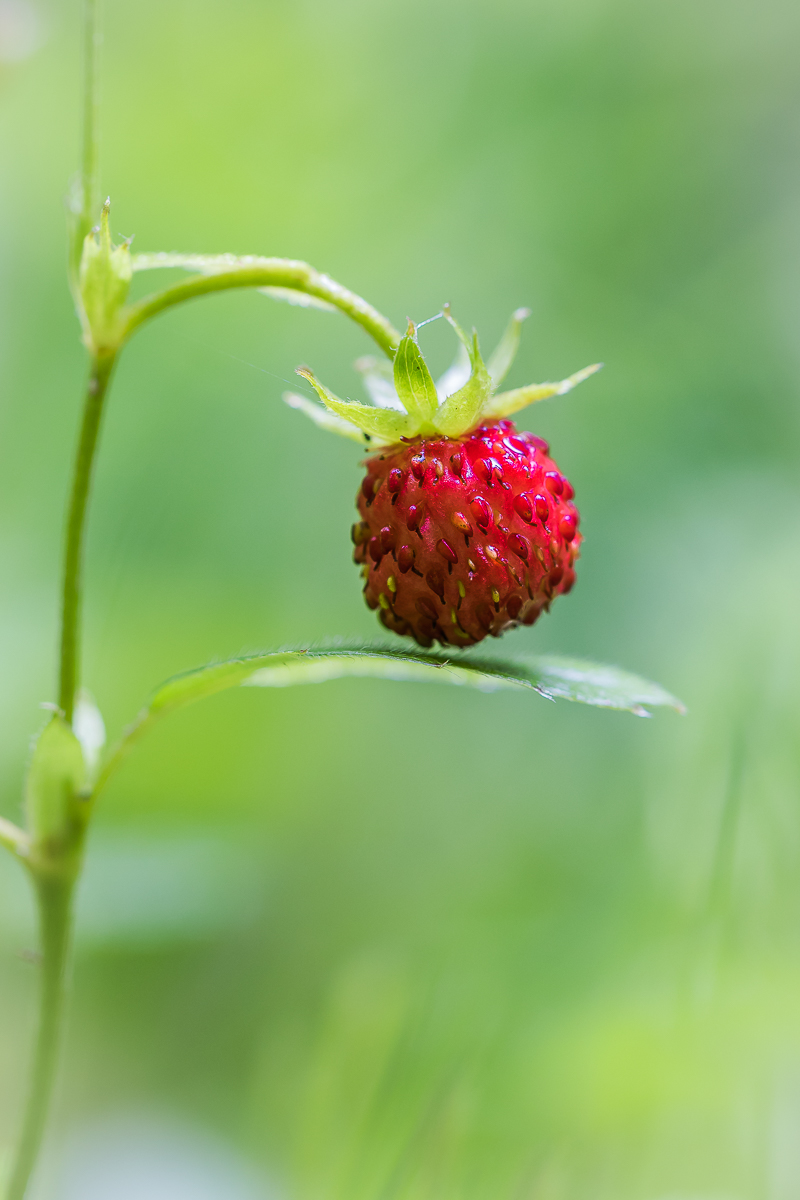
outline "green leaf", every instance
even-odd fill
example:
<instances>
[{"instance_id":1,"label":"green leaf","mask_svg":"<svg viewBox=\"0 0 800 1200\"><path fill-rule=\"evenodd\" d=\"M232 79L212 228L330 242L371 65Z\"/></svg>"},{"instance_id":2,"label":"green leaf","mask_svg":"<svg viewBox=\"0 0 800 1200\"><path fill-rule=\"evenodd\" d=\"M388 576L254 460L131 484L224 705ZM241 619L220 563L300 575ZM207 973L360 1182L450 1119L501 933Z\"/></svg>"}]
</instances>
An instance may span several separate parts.
<instances>
[{"instance_id":1,"label":"green leaf","mask_svg":"<svg viewBox=\"0 0 800 1200\"><path fill-rule=\"evenodd\" d=\"M407 333L401 340L394 358L394 383L398 398L411 417L417 419L417 426L430 421L438 406L438 398L434 382L416 341L416 328L410 320Z\"/></svg>"},{"instance_id":2,"label":"green leaf","mask_svg":"<svg viewBox=\"0 0 800 1200\"><path fill-rule=\"evenodd\" d=\"M401 437L412 437L417 431L417 426L411 417L406 414L341 400L315 379L309 368L297 368L297 374L306 379L314 388L327 408L362 431L387 443L398 443Z\"/></svg>"},{"instance_id":3,"label":"green leaf","mask_svg":"<svg viewBox=\"0 0 800 1200\"><path fill-rule=\"evenodd\" d=\"M72 818L75 801L86 781L86 768L80 742L61 714L55 713L36 741L26 780L25 796L28 825L35 839L42 840L62 834L68 827Z\"/></svg>"},{"instance_id":4,"label":"green leaf","mask_svg":"<svg viewBox=\"0 0 800 1200\"><path fill-rule=\"evenodd\" d=\"M460 389L445 399L437 411L434 420L437 429L448 437L457 437L467 432L476 425L483 414L491 389L491 379L481 357L478 342L477 333L473 332L473 337L470 352L472 367L470 378Z\"/></svg>"},{"instance_id":5,"label":"green leaf","mask_svg":"<svg viewBox=\"0 0 800 1200\"><path fill-rule=\"evenodd\" d=\"M499 344L488 360L487 368L492 381L492 390L496 390L507 374L516 356L519 346L522 323L530 316L531 309L525 308L519 308L513 313L509 324Z\"/></svg>"},{"instance_id":6,"label":"green leaf","mask_svg":"<svg viewBox=\"0 0 800 1200\"><path fill-rule=\"evenodd\" d=\"M101 773L96 790L103 786L135 742L161 717L191 703L233 687L280 687L321 682L352 676L416 682L430 682L466 687L488 692L504 689L535 691L547 699L566 699L594 706L628 711L640 716L649 716L648 707L667 706L684 713L681 702L657 685L617 668L574 659L551 657L526 658L519 661L485 658L461 652L427 651L381 644L332 643L264 653L207 665L175 677L163 684L127 732Z\"/></svg>"},{"instance_id":7,"label":"green leaf","mask_svg":"<svg viewBox=\"0 0 800 1200\"><path fill-rule=\"evenodd\" d=\"M530 671L537 676L540 687L548 696L605 708L627 711L642 717L651 716L648 707L669 707L685 716L686 709L682 702L659 685L617 667L561 656L542 656L528 661Z\"/></svg>"},{"instance_id":8,"label":"green leaf","mask_svg":"<svg viewBox=\"0 0 800 1200\"><path fill-rule=\"evenodd\" d=\"M556 383L535 384L494 395L486 404L483 415L486 419L496 420L512 415L531 404L550 397L567 393L584 380L600 370L604 364L598 363L581 370L566 379Z\"/></svg>"}]
</instances>

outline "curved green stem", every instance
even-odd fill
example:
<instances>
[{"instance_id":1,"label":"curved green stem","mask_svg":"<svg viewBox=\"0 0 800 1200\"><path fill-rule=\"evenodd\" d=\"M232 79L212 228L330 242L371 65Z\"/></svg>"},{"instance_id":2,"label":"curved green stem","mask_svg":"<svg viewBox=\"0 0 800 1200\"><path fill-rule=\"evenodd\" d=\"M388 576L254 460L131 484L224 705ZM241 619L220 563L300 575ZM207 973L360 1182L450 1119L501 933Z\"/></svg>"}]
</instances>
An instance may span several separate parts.
<instances>
[{"instance_id":1,"label":"curved green stem","mask_svg":"<svg viewBox=\"0 0 800 1200\"><path fill-rule=\"evenodd\" d=\"M78 687L82 566L86 510L104 401L116 356L111 355L93 360L87 389L78 447L74 466L66 529L62 594L59 690L59 704L68 723L72 722L75 695Z\"/></svg>"},{"instance_id":2,"label":"curved green stem","mask_svg":"<svg viewBox=\"0 0 800 1200\"><path fill-rule=\"evenodd\" d=\"M382 314L361 297L345 288L334 280L301 261L256 257L239 260L238 265L228 270L216 270L207 274L196 275L152 295L129 307L124 327L123 340L130 336L139 326L152 317L187 300L222 290L255 287L280 287L300 292L324 301L337 308L363 327L391 359L401 339L401 335Z\"/></svg>"},{"instance_id":3,"label":"curved green stem","mask_svg":"<svg viewBox=\"0 0 800 1200\"><path fill-rule=\"evenodd\" d=\"M23 1200L39 1151L46 1123L58 1060L66 992L72 916L73 879L37 873L34 877L39 913L42 957L41 968L40 1021L29 1093L24 1115L21 1136L6 1195L6 1200Z\"/></svg>"}]
</instances>

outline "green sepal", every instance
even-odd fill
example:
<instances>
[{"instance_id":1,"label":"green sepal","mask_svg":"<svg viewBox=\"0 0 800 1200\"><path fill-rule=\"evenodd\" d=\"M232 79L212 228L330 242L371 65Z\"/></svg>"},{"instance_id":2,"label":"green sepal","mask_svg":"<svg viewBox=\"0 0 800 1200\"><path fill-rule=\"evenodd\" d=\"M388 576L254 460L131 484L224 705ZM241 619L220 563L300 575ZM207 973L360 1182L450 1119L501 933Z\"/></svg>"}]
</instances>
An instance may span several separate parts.
<instances>
[{"instance_id":1,"label":"green sepal","mask_svg":"<svg viewBox=\"0 0 800 1200\"><path fill-rule=\"evenodd\" d=\"M302 395L290 392L284 392L282 399L291 408L303 413L319 427L329 432L335 433L364 446L370 444L370 437L348 421L338 416L333 412ZM381 439L373 437L372 444L384 444Z\"/></svg>"},{"instance_id":2,"label":"green sepal","mask_svg":"<svg viewBox=\"0 0 800 1200\"><path fill-rule=\"evenodd\" d=\"M81 803L79 796L86 783L86 766L80 742L60 713L55 713L35 742L25 785L25 802L27 823L34 842L46 843L67 838L74 827Z\"/></svg>"},{"instance_id":3,"label":"green sepal","mask_svg":"<svg viewBox=\"0 0 800 1200\"><path fill-rule=\"evenodd\" d=\"M550 397L567 393L584 380L600 370L604 364L598 363L581 370L566 379L556 383L533 384L495 395L489 400L484 409L483 416L489 420L497 420L510 416L531 404Z\"/></svg>"},{"instance_id":4,"label":"green sepal","mask_svg":"<svg viewBox=\"0 0 800 1200\"><path fill-rule=\"evenodd\" d=\"M125 324L122 313L128 294L133 271L129 241L115 247L111 239L109 217L110 199L103 206L100 223L84 239L79 272L79 290L84 340L89 350L96 355L115 351L125 338Z\"/></svg>"},{"instance_id":5,"label":"green sepal","mask_svg":"<svg viewBox=\"0 0 800 1200\"><path fill-rule=\"evenodd\" d=\"M410 416L416 418L419 426L430 421L437 409L438 398L434 382L416 341L416 329L413 322L409 321L407 333L401 340L394 358L394 384L399 399Z\"/></svg>"},{"instance_id":6,"label":"green sepal","mask_svg":"<svg viewBox=\"0 0 800 1200\"><path fill-rule=\"evenodd\" d=\"M362 431L387 443L397 443L403 437L413 437L418 430L418 423L406 414L341 400L316 380L309 368L300 367L296 373L307 380L315 390L327 408Z\"/></svg>"},{"instance_id":7,"label":"green sepal","mask_svg":"<svg viewBox=\"0 0 800 1200\"><path fill-rule=\"evenodd\" d=\"M467 432L477 424L484 414L485 406L491 391L491 379L480 353L477 334L474 330L471 345L467 345L472 367L470 378L460 389L445 399L435 414L434 421L436 428L447 437L458 437Z\"/></svg>"},{"instance_id":8,"label":"green sepal","mask_svg":"<svg viewBox=\"0 0 800 1200\"><path fill-rule=\"evenodd\" d=\"M515 359L519 346L522 323L530 316L531 310L527 308L519 308L513 313L509 324L498 345L488 360L487 369L491 378L493 392L502 383Z\"/></svg>"}]
</instances>

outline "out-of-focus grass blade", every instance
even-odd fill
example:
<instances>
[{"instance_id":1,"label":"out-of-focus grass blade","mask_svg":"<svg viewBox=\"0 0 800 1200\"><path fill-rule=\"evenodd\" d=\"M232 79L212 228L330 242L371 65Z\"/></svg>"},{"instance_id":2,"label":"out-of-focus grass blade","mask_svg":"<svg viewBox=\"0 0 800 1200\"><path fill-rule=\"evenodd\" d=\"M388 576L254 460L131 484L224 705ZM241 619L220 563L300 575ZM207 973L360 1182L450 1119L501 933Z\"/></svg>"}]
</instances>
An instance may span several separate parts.
<instances>
[{"instance_id":1,"label":"out-of-focus grass blade","mask_svg":"<svg viewBox=\"0 0 800 1200\"><path fill-rule=\"evenodd\" d=\"M415 650L380 644L352 644L343 642L270 652L208 664L165 681L126 732L101 772L96 791L102 787L129 749L158 718L195 701L233 687L284 687L354 676L416 682L432 682L472 688L487 692L505 689L531 689L549 700L558 698L649 716L648 707L667 706L684 713L683 704L658 685L615 667L568 658L534 657L513 661L473 657L436 651Z\"/></svg>"}]
</instances>

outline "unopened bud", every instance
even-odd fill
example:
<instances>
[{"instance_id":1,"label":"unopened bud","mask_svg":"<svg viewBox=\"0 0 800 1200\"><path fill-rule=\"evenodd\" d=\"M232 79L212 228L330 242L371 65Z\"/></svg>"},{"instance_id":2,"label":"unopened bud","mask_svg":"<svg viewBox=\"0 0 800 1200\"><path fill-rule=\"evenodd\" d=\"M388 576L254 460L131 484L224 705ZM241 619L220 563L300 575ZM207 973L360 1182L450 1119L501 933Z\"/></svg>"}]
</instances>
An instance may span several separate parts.
<instances>
[{"instance_id":1,"label":"unopened bud","mask_svg":"<svg viewBox=\"0 0 800 1200\"><path fill-rule=\"evenodd\" d=\"M85 237L80 267L79 279L85 342L93 355L116 350L122 342L124 323L120 315L127 298L132 276L132 266L129 240L117 246L112 243L109 220L110 199L102 209L100 224Z\"/></svg>"}]
</instances>

